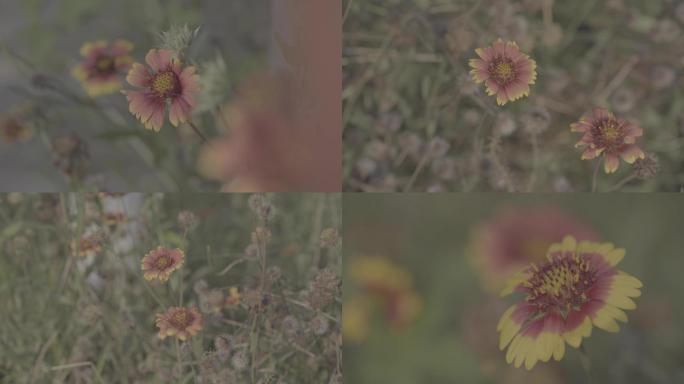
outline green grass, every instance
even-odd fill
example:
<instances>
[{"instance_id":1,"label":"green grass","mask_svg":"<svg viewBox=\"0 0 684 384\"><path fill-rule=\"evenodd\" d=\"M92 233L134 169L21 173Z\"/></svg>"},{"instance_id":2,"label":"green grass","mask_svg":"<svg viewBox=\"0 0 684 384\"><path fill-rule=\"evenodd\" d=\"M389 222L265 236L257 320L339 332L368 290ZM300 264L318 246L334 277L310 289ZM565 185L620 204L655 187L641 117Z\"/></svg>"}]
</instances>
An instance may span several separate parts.
<instances>
[{"instance_id":1,"label":"green grass","mask_svg":"<svg viewBox=\"0 0 684 384\"><path fill-rule=\"evenodd\" d=\"M643 180L633 176L635 168L623 162L616 174L598 176L597 191L679 191L684 180L683 153L684 142L681 45L676 43L682 35L684 20L674 17L677 1L546 1L542 0L386 1L345 1L349 9L344 23L343 74L344 189L348 191L590 191L594 162L580 160L581 151L573 147L580 137L568 127L596 106L608 107L619 116L641 125L645 134L637 142L645 152L656 155L660 168L655 177ZM469 76L468 60L476 57L475 48L488 46L499 37L515 42L538 63L538 78L527 97L500 107ZM449 143L448 151L433 151L428 143L436 139Z\"/></svg>"},{"instance_id":2,"label":"green grass","mask_svg":"<svg viewBox=\"0 0 684 384\"><path fill-rule=\"evenodd\" d=\"M333 383L340 366L339 320L341 305L336 277L341 271L340 245L322 246L318 237L325 228L340 228L341 204L339 195L303 194L278 194L269 196L276 215L265 220L248 207L249 195L206 194L164 195L127 194L123 199L84 194L43 195L8 194L0 195L0 307L0 382L17 383L69 382L74 383L149 383L282 382ZM185 305L198 305L203 314L204 328L178 349L173 337L159 340L154 316L181 302ZM181 248L186 252L185 264L165 283L145 281L139 265L144 254L160 245ZM71 240L92 235L91 225L97 225L102 235L102 250L88 257L78 257L71 251ZM245 251L257 226L270 229L272 237L255 257L249 258ZM238 306L220 306L216 313L210 312L211 294L227 296L229 287L237 287L242 295ZM129 221L114 228L104 226L102 216L103 209L109 211L124 208ZM177 221L179 211L193 211L198 221L186 234ZM324 321L329 329L315 333L312 321ZM328 301L313 300L316 295L332 295ZM320 280L325 271L332 273L333 280ZM215 344L218 337L227 342L227 348Z\"/></svg>"}]
</instances>

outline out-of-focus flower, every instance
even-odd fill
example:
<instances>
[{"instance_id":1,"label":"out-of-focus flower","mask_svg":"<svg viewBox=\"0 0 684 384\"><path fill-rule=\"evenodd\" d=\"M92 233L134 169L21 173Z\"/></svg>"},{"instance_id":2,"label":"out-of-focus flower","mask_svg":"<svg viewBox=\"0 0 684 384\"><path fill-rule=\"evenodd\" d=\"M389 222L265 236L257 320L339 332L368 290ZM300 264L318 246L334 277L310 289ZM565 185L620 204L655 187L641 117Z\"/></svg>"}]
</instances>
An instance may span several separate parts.
<instances>
[{"instance_id":1,"label":"out-of-focus flower","mask_svg":"<svg viewBox=\"0 0 684 384\"><path fill-rule=\"evenodd\" d=\"M163 125L166 106L169 104L169 119L172 125L176 126L189 120L194 108L199 90L198 82L199 78L193 65L184 68L180 60L174 57L174 51L162 49L151 49L146 56L145 60L149 68L138 63L134 63L127 76L126 80L132 85L143 89L124 91L129 103L130 112L136 116L144 125L148 129L159 131Z\"/></svg>"},{"instance_id":2,"label":"out-of-focus flower","mask_svg":"<svg viewBox=\"0 0 684 384\"><path fill-rule=\"evenodd\" d=\"M113 93L121 89L121 82L119 78L119 74L128 71L133 61L129 54L133 49L133 44L125 40L118 40L112 43L101 40L102 41L88 42L81 47L80 53L83 58L80 64L72 69L72 75L81 82L82 86L91 97L96 97Z\"/></svg>"},{"instance_id":3,"label":"out-of-focus flower","mask_svg":"<svg viewBox=\"0 0 684 384\"><path fill-rule=\"evenodd\" d=\"M501 351L508 346L506 361L520 367L524 361L526 369L530 369L539 361L546 362L552 357L559 362L565 354L565 343L578 349L584 337L590 337L593 325L609 332L619 332L618 320L626 323L627 317L623 310L635 309L636 305L631 298L640 296L642 284L638 279L615 268L625 255L625 250L610 243L578 242L573 236L566 236L561 243L556 243L550 246L547 253L547 261L532 264L512 277L500 295L507 296L515 292L525 295L525 300L512 305L504 312L496 328L500 332L499 347Z\"/></svg>"},{"instance_id":4,"label":"out-of-focus flower","mask_svg":"<svg viewBox=\"0 0 684 384\"><path fill-rule=\"evenodd\" d=\"M412 276L405 270L385 258L377 257L358 257L351 261L349 267L349 275L354 284L359 286L363 295L371 297L379 308L385 321L394 328L402 328L413 322L418 315L422 308L422 299L414 290Z\"/></svg>"},{"instance_id":5,"label":"out-of-focus flower","mask_svg":"<svg viewBox=\"0 0 684 384\"><path fill-rule=\"evenodd\" d=\"M143 258L141 264L141 268L144 274L144 278L147 280L158 279L163 282L168 280L172 272L180 268L184 262L184 253L179 249L171 249L160 247L150 251Z\"/></svg>"},{"instance_id":6,"label":"out-of-focus flower","mask_svg":"<svg viewBox=\"0 0 684 384\"><path fill-rule=\"evenodd\" d=\"M215 141L205 147L198 158L198 171L206 177L223 182L223 190L250 192L266 191L325 190L339 188L339 180L336 173L339 168L339 163L332 169L330 160L334 143L320 126L312 126L318 121L312 117L313 112L304 105L298 94L298 85L285 73L256 75L247 81L236 92L237 97L220 110L221 123L229 130L226 137Z\"/></svg>"},{"instance_id":7,"label":"out-of-focus flower","mask_svg":"<svg viewBox=\"0 0 684 384\"><path fill-rule=\"evenodd\" d=\"M237 287L230 287L228 291L228 296L226 299L226 303L224 303L228 306L235 306L239 304L240 302L240 298L241 296Z\"/></svg>"},{"instance_id":8,"label":"out-of-focus flower","mask_svg":"<svg viewBox=\"0 0 684 384\"><path fill-rule=\"evenodd\" d=\"M223 292L219 289L208 289L198 295L200 300L200 305L199 305L201 312L206 313L211 313L216 314L220 313L224 306L225 300Z\"/></svg>"},{"instance_id":9,"label":"out-of-focus flower","mask_svg":"<svg viewBox=\"0 0 684 384\"><path fill-rule=\"evenodd\" d=\"M83 178L86 174L90 156L87 144L80 137L75 134L70 134L55 138L52 142L52 149L55 157L53 164L66 176L70 178L79 179Z\"/></svg>"},{"instance_id":10,"label":"out-of-focus flower","mask_svg":"<svg viewBox=\"0 0 684 384\"><path fill-rule=\"evenodd\" d=\"M485 83L487 95L496 95L497 105L504 105L510 101L514 101L524 96L529 95L530 85L534 84L536 79L536 62L527 55L520 52L518 45L514 42L508 42L498 39L492 46L475 49L480 59L471 59L469 64L472 68L471 74L476 83Z\"/></svg>"},{"instance_id":11,"label":"out-of-focus flower","mask_svg":"<svg viewBox=\"0 0 684 384\"><path fill-rule=\"evenodd\" d=\"M4 142L11 144L16 142L29 140L33 136L34 128L33 124L28 118L33 108L29 106L25 106L23 107L17 107L7 112L0 115L0 136Z\"/></svg>"},{"instance_id":12,"label":"out-of-focus flower","mask_svg":"<svg viewBox=\"0 0 684 384\"><path fill-rule=\"evenodd\" d=\"M369 336L371 329L371 318L373 303L369 297L358 295L350 298L344 301L342 315L342 332L345 342L356 343L362 342Z\"/></svg>"},{"instance_id":13,"label":"out-of-focus flower","mask_svg":"<svg viewBox=\"0 0 684 384\"><path fill-rule=\"evenodd\" d=\"M77 256L81 257L85 257L94 256L102 250L102 238L96 234L91 236L85 236L78 240L74 240L72 243L72 249Z\"/></svg>"},{"instance_id":14,"label":"out-of-focus flower","mask_svg":"<svg viewBox=\"0 0 684 384\"><path fill-rule=\"evenodd\" d=\"M605 108L594 108L592 117L583 117L579 122L571 124L571 132L581 132L585 134L575 146L585 148L581 158L585 160L592 159L604 154L604 172L613 173L618 169L620 156L627 163L632 164L638 159L643 159L646 154L635 144L636 138L642 136L643 130L626 120L617 118Z\"/></svg>"},{"instance_id":15,"label":"out-of-focus flower","mask_svg":"<svg viewBox=\"0 0 684 384\"><path fill-rule=\"evenodd\" d=\"M115 227L125 222L127 218L124 212L107 212L103 213L102 218L105 224L110 227Z\"/></svg>"},{"instance_id":16,"label":"out-of-focus flower","mask_svg":"<svg viewBox=\"0 0 684 384\"><path fill-rule=\"evenodd\" d=\"M538 262L543 260L550 245L563 239L564 235L572 235L581 240L598 240L599 238L595 231L572 216L554 207L528 207L526 208L509 208L502 211L492 218L476 226L472 233L467 253L479 273L484 287L491 292L497 292L501 289L506 278L517 271L533 262Z\"/></svg>"},{"instance_id":17,"label":"out-of-focus flower","mask_svg":"<svg viewBox=\"0 0 684 384\"><path fill-rule=\"evenodd\" d=\"M164 313L156 315L156 325L159 329L158 338L163 339L169 336L175 336L182 341L184 341L198 333L202 328L202 317L197 308L193 307L171 307Z\"/></svg>"}]
</instances>

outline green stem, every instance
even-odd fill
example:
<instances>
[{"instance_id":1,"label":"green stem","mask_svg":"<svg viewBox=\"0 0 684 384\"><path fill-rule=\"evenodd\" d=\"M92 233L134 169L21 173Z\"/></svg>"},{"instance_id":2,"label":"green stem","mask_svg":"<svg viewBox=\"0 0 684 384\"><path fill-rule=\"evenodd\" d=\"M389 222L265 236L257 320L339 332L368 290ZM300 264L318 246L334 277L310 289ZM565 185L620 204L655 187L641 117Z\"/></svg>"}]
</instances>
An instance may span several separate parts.
<instances>
[{"instance_id":1,"label":"green stem","mask_svg":"<svg viewBox=\"0 0 684 384\"><path fill-rule=\"evenodd\" d=\"M599 160L598 162L597 160L594 170L592 180L591 192L593 193L596 192L597 182L597 178L599 171L601 163L601 160Z\"/></svg>"}]
</instances>

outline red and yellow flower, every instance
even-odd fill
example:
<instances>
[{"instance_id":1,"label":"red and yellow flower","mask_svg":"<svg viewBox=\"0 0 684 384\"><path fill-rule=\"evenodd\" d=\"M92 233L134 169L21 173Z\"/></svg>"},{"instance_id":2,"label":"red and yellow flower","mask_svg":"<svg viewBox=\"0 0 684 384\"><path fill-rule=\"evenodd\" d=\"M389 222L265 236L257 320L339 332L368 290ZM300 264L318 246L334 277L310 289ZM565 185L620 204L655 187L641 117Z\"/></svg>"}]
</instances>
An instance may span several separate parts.
<instances>
[{"instance_id":1,"label":"red and yellow flower","mask_svg":"<svg viewBox=\"0 0 684 384\"><path fill-rule=\"evenodd\" d=\"M504 105L509 102L529 95L530 85L534 84L536 79L536 62L526 54L522 53L515 42L505 42L501 39L497 39L491 46L475 50L480 59L470 59L469 64L472 69L470 73L476 83L485 83L486 91L489 96L496 95L497 105Z\"/></svg>"},{"instance_id":2,"label":"red and yellow flower","mask_svg":"<svg viewBox=\"0 0 684 384\"><path fill-rule=\"evenodd\" d=\"M121 89L121 83L118 74L123 73L129 69L133 60L129 55L133 48L133 43L123 40L118 40L110 44L107 41L102 40L98 41L85 43L81 48L80 53L83 58L80 64L72 69L72 75L81 82L82 86L91 97L95 97L113 93Z\"/></svg>"},{"instance_id":3,"label":"red and yellow flower","mask_svg":"<svg viewBox=\"0 0 684 384\"><path fill-rule=\"evenodd\" d=\"M195 66L184 67L179 59L174 57L174 51L162 49L151 49L146 56L145 60L149 68L138 63L134 63L127 76L126 80L132 85L142 89L124 91L128 101L130 111L144 124L145 128L158 131L162 128L167 104L169 105L169 119L172 125L176 126L189 120L196 103L196 98L199 92L198 79Z\"/></svg>"},{"instance_id":4,"label":"red and yellow flower","mask_svg":"<svg viewBox=\"0 0 684 384\"><path fill-rule=\"evenodd\" d=\"M578 242L573 236L566 236L562 242L551 245L547 253L547 261L533 264L511 278L501 293L503 297L517 292L525 295L525 300L509 307L502 316L496 329L500 332L499 347L503 351L507 346L506 361L520 367L524 362L526 369L530 369L539 361L547 362L552 357L558 361L564 356L566 343L578 349L584 337L590 337L593 325L609 332L620 331L616 320L627 322L627 317L624 310L636 309L636 303L631 298L640 296L642 283L636 278L615 268L625 255L625 249L615 248L612 243Z\"/></svg>"},{"instance_id":5,"label":"red and yellow flower","mask_svg":"<svg viewBox=\"0 0 684 384\"><path fill-rule=\"evenodd\" d=\"M576 146L586 148L582 154L581 160L594 159L604 154L604 172L613 173L618 169L620 156L627 163L632 164L638 159L645 159L645 154L635 143L637 137L643 136L643 129L626 120L617 118L610 112L603 108L595 108L591 117L583 117L579 122L571 124L571 131L585 133Z\"/></svg>"},{"instance_id":6,"label":"red and yellow flower","mask_svg":"<svg viewBox=\"0 0 684 384\"><path fill-rule=\"evenodd\" d=\"M198 333L202 328L202 317L197 308L193 307L171 307L164 313L156 315L156 325L159 329L158 338L164 339L169 336L176 336L179 340L184 341Z\"/></svg>"},{"instance_id":7,"label":"red and yellow flower","mask_svg":"<svg viewBox=\"0 0 684 384\"><path fill-rule=\"evenodd\" d=\"M163 282L168 280L172 272L180 268L184 262L184 254L182 250L178 249L171 249L160 247L147 253L142 260L141 267L144 274L144 279L149 280L158 279Z\"/></svg>"}]
</instances>

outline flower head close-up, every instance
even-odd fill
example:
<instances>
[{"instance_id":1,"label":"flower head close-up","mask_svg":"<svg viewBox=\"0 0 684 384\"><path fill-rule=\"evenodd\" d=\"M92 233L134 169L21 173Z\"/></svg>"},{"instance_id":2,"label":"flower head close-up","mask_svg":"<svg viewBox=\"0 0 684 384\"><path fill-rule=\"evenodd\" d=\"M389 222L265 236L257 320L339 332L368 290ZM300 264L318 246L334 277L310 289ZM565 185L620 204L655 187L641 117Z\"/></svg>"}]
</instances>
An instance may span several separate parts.
<instances>
[{"instance_id":1,"label":"flower head close-up","mask_svg":"<svg viewBox=\"0 0 684 384\"><path fill-rule=\"evenodd\" d=\"M638 159L645 159L645 154L635 143L637 137L643 136L643 130L629 121L617 118L610 112L603 108L595 108L591 117L582 118L579 122L571 124L571 132L581 132L585 134L575 146L586 148L581 156L583 160L594 159L604 154L604 172L613 174L618 168L620 158L631 165Z\"/></svg>"},{"instance_id":2,"label":"flower head close-up","mask_svg":"<svg viewBox=\"0 0 684 384\"><path fill-rule=\"evenodd\" d=\"M475 50L480 59L470 59L469 64L472 69L470 73L476 83L485 83L486 91L489 96L496 95L497 105L504 105L508 102L516 100L529 95L530 85L534 84L536 79L536 62L526 54L522 53L515 42L505 42L501 39L497 39L491 46Z\"/></svg>"},{"instance_id":3,"label":"flower head close-up","mask_svg":"<svg viewBox=\"0 0 684 384\"><path fill-rule=\"evenodd\" d=\"M77 66L72 69L72 75L79 80L87 93L92 97L97 97L113 93L121 89L121 83L119 75L128 71L131 65L132 61L130 54L133 49L133 44L125 40L117 40L112 43L103 40L85 43L81 48L80 52L83 57L82 61Z\"/></svg>"},{"instance_id":4,"label":"flower head close-up","mask_svg":"<svg viewBox=\"0 0 684 384\"><path fill-rule=\"evenodd\" d=\"M524 363L527 370L531 369L538 361L547 362L552 356L559 362L565 354L565 343L579 349L583 338L590 336L594 326L610 332L619 332L617 321L627 322L625 311L635 309L637 304L630 298L641 296L642 283L636 278L615 268L625 255L625 249L615 248L613 244L584 241L578 242L573 236L566 236L561 243L551 245L547 253L547 261L532 264L511 278L502 292L503 297L517 292L524 296L524 300L513 305L506 310L499 321L497 329L500 333L499 347L502 351L507 346L506 361L519 367Z\"/></svg>"},{"instance_id":5,"label":"flower head close-up","mask_svg":"<svg viewBox=\"0 0 684 384\"><path fill-rule=\"evenodd\" d=\"M169 119L172 125L176 126L189 120L196 103L196 99L199 93L199 77L194 66L184 67L173 51L164 49L151 49L146 56L145 60L149 67L135 62L126 77L129 84L142 89L124 91L129 103L130 112L138 118L147 129L158 131L163 127L166 106L169 105Z\"/></svg>"},{"instance_id":6,"label":"flower head close-up","mask_svg":"<svg viewBox=\"0 0 684 384\"><path fill-rule=\"evenodd\" d=\"M168 280L172 272L178 269L183 265L185 256L183 252L179 249L172 249L160 247L147 253L142 260L141 267L144 274L144 278L147 280L157 279L163 282Z\"/></svg>"},{"instance_id":7,"label":"flower head close-up","mask_svg":"<svg viewBox=\"0 0 684 384\"><path fill-rule=\"evenodd\" d=\"M164 339L168 336L176 336L179 340L184 341L198 333L202 328L202 316L196 307L171 307L164 313L156 315L156 325L159 329L158 335L160 339Z\"/></svg>"}]
</instances>

